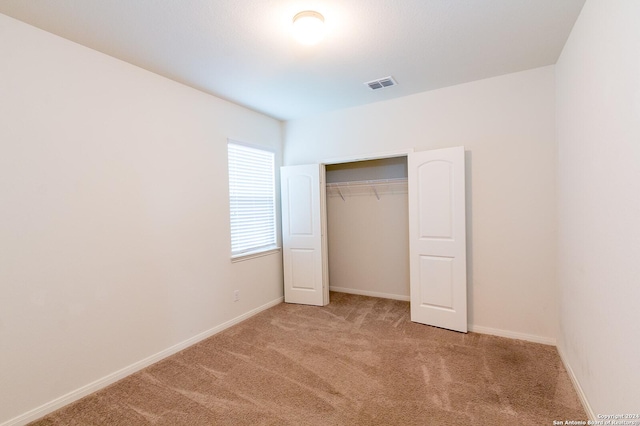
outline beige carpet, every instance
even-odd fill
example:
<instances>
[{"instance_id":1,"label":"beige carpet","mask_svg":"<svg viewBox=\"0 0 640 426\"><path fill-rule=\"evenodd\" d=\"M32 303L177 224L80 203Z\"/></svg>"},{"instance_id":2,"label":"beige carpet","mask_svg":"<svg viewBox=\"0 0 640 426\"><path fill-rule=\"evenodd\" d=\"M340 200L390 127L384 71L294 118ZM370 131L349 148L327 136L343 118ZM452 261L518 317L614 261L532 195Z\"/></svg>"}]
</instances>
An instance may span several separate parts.
<instances>
[{"instance_id":1,"label":"beige carpet","mask_svg":"<svg viewBox=\"0 0 640 426\"><path fill-rule=\"evenodd\" d=\"M323 308L284 304L279 305L37 421L34 425L449 425L552 425L554 420L587 420L555 347L473 333L463 334L409 322L409 303L332 292L331 304Z\"/></svg>"}]
</instances>

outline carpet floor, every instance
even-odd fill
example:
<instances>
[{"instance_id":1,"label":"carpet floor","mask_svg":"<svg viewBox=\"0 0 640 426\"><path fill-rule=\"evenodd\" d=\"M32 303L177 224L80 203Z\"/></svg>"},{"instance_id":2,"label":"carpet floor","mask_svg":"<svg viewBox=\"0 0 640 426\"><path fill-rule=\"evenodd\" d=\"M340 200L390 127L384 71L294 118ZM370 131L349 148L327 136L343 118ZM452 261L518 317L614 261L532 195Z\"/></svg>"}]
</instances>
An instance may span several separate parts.
<instances>
[{"instance_id":1,"label":"carpet floor","mask_svg":"<svg viewBox=\"0 0 640 426\"><path fill-rule=\"evenodd\" d=\"M406 425L552 425L554 420L583 420L587 418L555 347L475 333L464 334L413 323L409 319L409 303L332 292L330 304L326 307L280 304L189 348L38 420L30 425Z\"/></svg>"}]
</instances>

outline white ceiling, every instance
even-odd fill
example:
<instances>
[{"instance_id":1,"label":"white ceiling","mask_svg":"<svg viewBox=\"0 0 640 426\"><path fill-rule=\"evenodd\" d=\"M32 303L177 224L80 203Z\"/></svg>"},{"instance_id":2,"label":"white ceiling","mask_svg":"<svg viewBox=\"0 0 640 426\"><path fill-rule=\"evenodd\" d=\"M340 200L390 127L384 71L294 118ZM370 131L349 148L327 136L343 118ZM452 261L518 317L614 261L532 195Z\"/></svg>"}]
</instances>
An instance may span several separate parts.
<instances>
[{"instance_id":1,"label":"white ceiling","mask_svg":"<svg viewBox=\"0 0 640 426\"><path fill-rule=\"evenodd\" d=\"M209 0L0 0L0 12L76 42L185 84L283 120L297 118L319 112L360 105L555 63L585 0ZM319 11L325 17L327 36L321 44L313 47L298 45L290 36L290 21L297 12L309 9ZM369 90L364 82L390 75L397 80L398 86L376 91Z\"/></svg>"}]
</instances>

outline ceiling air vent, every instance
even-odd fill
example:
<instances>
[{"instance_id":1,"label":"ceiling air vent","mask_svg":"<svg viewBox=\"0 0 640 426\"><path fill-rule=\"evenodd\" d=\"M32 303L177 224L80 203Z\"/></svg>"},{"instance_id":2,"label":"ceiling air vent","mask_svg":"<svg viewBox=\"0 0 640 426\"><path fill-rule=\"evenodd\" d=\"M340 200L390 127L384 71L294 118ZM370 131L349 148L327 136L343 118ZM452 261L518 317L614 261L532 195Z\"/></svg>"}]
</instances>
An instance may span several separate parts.
<instances>
[{"instance_id":1,"label":"ceiling air vent","mask_svg":"<svg viewBox=\"0 0 640 426\"><path fill-rule=\"evenodd\" d=\"M397 82L391 76L387 76L389 77L386 77L364 83L366 85L372 90L376 90L385 88L397 85Z\"/></svg>"}]
</instances>

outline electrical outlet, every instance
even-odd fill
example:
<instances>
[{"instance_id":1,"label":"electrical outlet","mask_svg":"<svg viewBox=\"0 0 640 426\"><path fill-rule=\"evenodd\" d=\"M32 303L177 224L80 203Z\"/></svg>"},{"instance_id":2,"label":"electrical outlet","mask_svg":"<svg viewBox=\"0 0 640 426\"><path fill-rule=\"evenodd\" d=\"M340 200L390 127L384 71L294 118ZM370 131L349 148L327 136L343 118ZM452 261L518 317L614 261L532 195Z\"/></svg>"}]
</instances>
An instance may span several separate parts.
<instances>
[{"instance_id":1,"label":"electrical outlet","mask_svg":"<svg viewBox=\"0 0 640 426\"><path fill-rule=\"evenodd\" d=\"M239 290L235 290L234 293L234 301L239 301L240 297L239 294Z\"/></svg>"}]
</instances>

